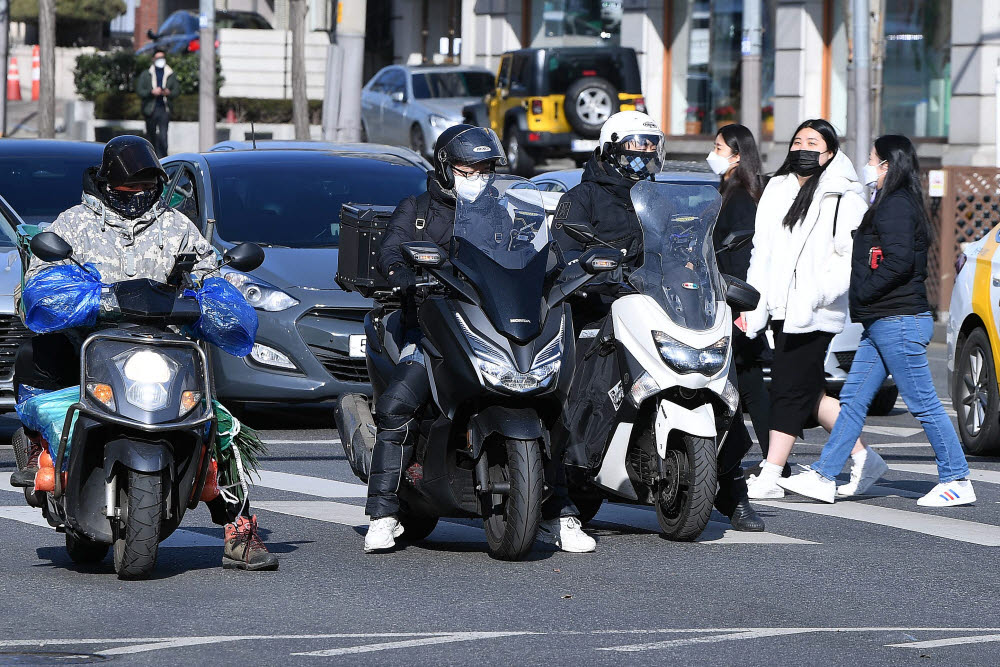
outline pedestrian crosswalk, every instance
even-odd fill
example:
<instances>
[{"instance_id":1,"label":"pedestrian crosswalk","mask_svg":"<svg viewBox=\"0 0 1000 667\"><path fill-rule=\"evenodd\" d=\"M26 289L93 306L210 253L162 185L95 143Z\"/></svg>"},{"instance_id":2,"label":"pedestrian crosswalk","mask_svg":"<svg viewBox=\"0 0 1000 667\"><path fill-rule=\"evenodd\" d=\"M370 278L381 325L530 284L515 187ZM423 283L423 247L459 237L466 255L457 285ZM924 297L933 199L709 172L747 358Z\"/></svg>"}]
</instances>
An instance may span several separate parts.
<instances>
[{"instance_id":1,"label":"pedestrian crosswalk","mask_svg":"<svg viewBox=\"0 0 1000 667\"><path fill-rule=\"evenodd\" d=\"M792 496L782 500L755 501L761 508L778 513L808 514L827 519L853 521L957 542L1000 548L1000 526L917 510L912 501L923 494L883 480L864 497L831 505L805 501ZM366 486L357 483L264 469L256 486L269 491L256 493L253 505L255 511L338 525L362 534L369 523L360 500L366 496ZM776 532L742 533L732 530L723 517L716 513L698 542L707 545L776 545L806 547L820 544L813 529L802 535L789 535L787 526L775 521L769 524L783 527ZM615 535L629 535L660 532L653 508L606 502L588 527L604 539L613 539ZM8 472L0 473L0 523L6 520L51 529L38 510L23 504L22 490L11 486ZM440 543L486 544L481 524L474 521L443 519L427 540ZM221 546L218 528L184 528L178 530L162 545L167 548ZM936 476L936 466L923 463L891 463L891 471L907 475ZM1000 483L1000 471L976 469L969 475L973 481L994 485ZM895 499L898 507L883 506L887 499ZM275 518L266 522L273 526Z\"/></svg>"}]
</instances>

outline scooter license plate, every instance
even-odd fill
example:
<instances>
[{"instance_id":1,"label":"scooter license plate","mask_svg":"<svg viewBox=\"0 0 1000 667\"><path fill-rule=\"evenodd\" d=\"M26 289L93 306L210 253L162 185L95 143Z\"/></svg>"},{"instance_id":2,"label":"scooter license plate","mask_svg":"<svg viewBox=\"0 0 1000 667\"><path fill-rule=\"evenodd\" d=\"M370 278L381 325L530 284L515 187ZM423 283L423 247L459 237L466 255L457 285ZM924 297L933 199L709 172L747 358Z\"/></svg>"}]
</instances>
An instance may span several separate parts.
<instances>
[{"instance_id":1,"label":"scooter license plate","mask_svg":"<svg viewBox=\"0 0 1000 667\"><path fill-rule=\"evenodd\" d=\"M366 337L363 333L356 335L351 335L349 339L349 356L352 358L364 358L366 354Z\"/></svg>"}]
</instances>

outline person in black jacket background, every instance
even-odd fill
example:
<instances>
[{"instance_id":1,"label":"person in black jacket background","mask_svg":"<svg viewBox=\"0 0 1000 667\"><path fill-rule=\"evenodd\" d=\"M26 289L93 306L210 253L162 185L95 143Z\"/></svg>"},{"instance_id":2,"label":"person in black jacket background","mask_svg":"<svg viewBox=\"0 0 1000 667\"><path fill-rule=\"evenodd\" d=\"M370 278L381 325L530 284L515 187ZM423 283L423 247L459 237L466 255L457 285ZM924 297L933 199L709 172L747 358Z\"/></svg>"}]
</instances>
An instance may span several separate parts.
<instances>
[{"instance_id":1,"label":"person in black jacket background","mask_svg":"<svg viewBox=\"0 0 1000 667\"><path fill-rule=\"evenodd\" d=\"M917 155L909 138L890 134L876 139L862 180L876 187L876 198L855 233L849 298L851 319L864 325L864 333L840 397L841 411L820 458L809 471L778 482L784 489L819 500L833 503L837 492L835 478L841 471L861 431L870 404L887 375L891 373L909 410L919 420L936 455L940 483L916 502L922 506L943 507L970 504L977 500L968 477L969 469L957 435L935 391L925 352L933 334L933 320L926 294L927 258L929 223L924 206ZM876 478L888 470L885 465L870 475Z\"/></svg>"},{"instance_id":2,"label":"person in black jacket background","mask_svg":"<svg viewBox=\"0 0 1000 667\"><path fill-rule=\"evenodd\" d=\"M742 418L743 410L749 414L763 454L767 456L769 400L761 367L765 344L761 337L750 339L735 325L733 331L733 357L740 394L740 406L718 458L719 489L715 503L717 509L730 518L734 529L748 531L762 531L766 526L750 504L741 460L753 444ZM714 148L706 159L713 171L720 176L721 208L713 234L713 244L717 249L731 232L754 231L757 205L762 189L760 156L752 133L744 125L732 124L720 129L715 139ZM744 280L749 266L752 246L748 244L744 248L720 253L717 257L720 272Z\"/></svg>"}]
</instances>

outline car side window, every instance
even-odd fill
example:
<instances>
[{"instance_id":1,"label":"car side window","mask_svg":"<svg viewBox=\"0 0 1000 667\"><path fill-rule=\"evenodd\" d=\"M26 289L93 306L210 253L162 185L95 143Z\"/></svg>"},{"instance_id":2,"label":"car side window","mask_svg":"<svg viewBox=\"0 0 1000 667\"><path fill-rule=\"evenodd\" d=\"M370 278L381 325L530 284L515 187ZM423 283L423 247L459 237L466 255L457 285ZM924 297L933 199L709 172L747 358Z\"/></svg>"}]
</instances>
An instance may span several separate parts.
<instances>
[{"instance_id":1,"label":"car side window","mask_svg":"<svg viewBox=\"0 0 1000 667\"><path fill-rule=\"evenodd\" d=\"M502 89L507 89L510 85L511 68L512 64L512 59L510 56L502 58L497 81L497 86Z\"/></svg>"},{"instance_id":2,"label":"car side window","mask_svg":"<svg viewBox=\"0 0 1000 667\"><path fill-rule=\"evenodd\" d=\"M509 84L511 88L517 87L518 89L526 94L528 83L528 77L530 76L531 60L525 56L515 56L512 60L510 76L511 80Z\"/></svg>"},{"instance_id":3,"label":"car side window","mask_svg":"<svg viewBox=\"0 0 1000 667\"><path fill-rule=\"evenodd\" d=\"M172 185L175 177L180 168L180 164L173 164L171 165L165 165L164 170L167 176L166 183L161 196L161 201L165 207L168 205L168 198L170 194Z\"/></svg>"},{"instance_id":4,"label":"car side window","mask_svg":"<svg viewBox=\"0 0 1000 667\"><path fill-rule=\"evenodd\" d=\"M561 183L557 181L550 181L549 184L549 191L559 193L564 193L568 191L566 187Z\"/></svg>"},{"instance_id":5,"label":"car side window","mask_svg":"<svg viewBox=\"0 0 1000 667\"><path fill-rule=\"evenodd\" d=\"M371 92L383 93L385 92L386 84L391 74L391 70L382 73L378 75L370 88Z\"/></svg>"},{"instance_id":6,"label":"car side window","mask_svg":"<svg viewBox=\"0 0 1000 667\"><path fill-rule=\"evenodd\" d=\"M388 73L387 80L385 86L385 92L390 95L397 92L405 92L405 78L401 70L396 69Z\"/></svg>"},{"instance_id":7,"label":"car side window","mask_svg":"<svg viewBox=\"0 0 1000 667\"><path fill-rule=\"evenodd\" d=\"M189 168L184 168L178 177L170 195L167 205L188 217L194 224L200 228L200 210L197 189L194 175Z\"/></svg>"}]
</instances>

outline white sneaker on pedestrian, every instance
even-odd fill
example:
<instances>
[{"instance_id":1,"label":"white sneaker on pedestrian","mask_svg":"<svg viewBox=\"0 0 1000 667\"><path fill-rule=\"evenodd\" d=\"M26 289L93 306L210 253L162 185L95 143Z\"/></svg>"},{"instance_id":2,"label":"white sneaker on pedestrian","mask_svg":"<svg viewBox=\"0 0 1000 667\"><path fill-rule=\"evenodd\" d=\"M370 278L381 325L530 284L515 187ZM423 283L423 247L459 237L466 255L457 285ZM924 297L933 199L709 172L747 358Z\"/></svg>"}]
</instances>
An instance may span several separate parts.
<instances>
[{"instance_id":1,"label":"white sneaker on pedestrian","mask_svg":"<svg viewBox=\"0 0 1000 667\"><path fill-rule=\"evenodd\" d=\"M554 544L563 551L573 553L584 553L596 551L596 541L582 530L582 525L577 517L570 516L549 520L544 520L540 523L537 538L542 541Z\"/></svg>"},{"instance_id":2,"label":"white sneaker on pedestrian","mask_svg":"<svg viewBox=\"0 0 1000 667\"><path fill-rule=\"evenodd\" d=\"M389 517L376 518L371 520L368 531L365 538L364 549L365 553L387 550L395 547L395 539L403 534L404 530L403 526L395 516L387 516Z\"/></svg>"},{"instance_id":3,"label":"white sneaker on pedestrian","mask_svg":"<svg viewBox=\"0 0 1000 667\"><path fill-rule=\"evenodd\" d=\"M970 480L957 480L946 484L938 484L927 494L917 501L918 506L931 507L947 507L971 504L977 500Z\"/></svg>"},{"instance_id":4,"label":"white sneaker on pedestrian","mask_svg":"<svg viewBox=\"0 0 1000 667\"><path fill-rule=\"evenodd\" d=\"M778 479L777 484L785 490L824 502L833 503L837 492L836 483L832 480L828 480L814 470L809 469L801 473L793 475L791 477Z\"/></svg>"},{"instance_id":5,"label":"white sneaker on pedestrian","mask_svg":"<svg viewBox=\"0 0 1000 667\"><path fill-rule=\"evenodd\" d=\"M763 475L754 475L749 478L747 482L749 498L758 500L765 499L777 499L784 498L786 492L775 482L781 477L774 477L768 476Z\"/></svg>"},{"instance_id":6,"label":"white sneaker on pedestrian","mask_svg":"<svg viewBox=\"0 0 1000 667\"><path fill-rule=\"evenodd\" d=\"M863 462L859 465L852 460L851 477L849 482L837 488L837 496L842 497L846 496L861 495L867 492L889 469L888 465L874 449L868 447Z\"/></svg>"}]
</instances>

